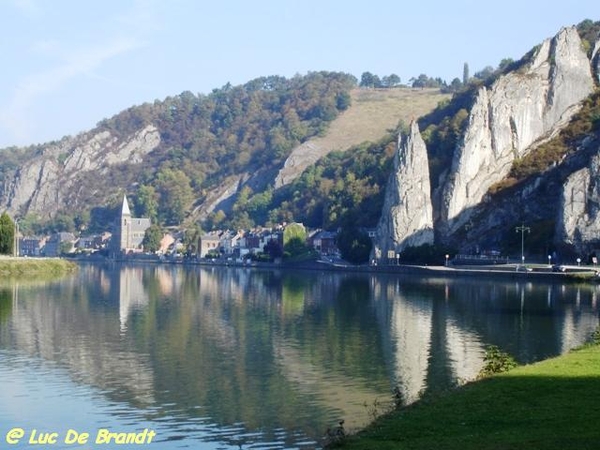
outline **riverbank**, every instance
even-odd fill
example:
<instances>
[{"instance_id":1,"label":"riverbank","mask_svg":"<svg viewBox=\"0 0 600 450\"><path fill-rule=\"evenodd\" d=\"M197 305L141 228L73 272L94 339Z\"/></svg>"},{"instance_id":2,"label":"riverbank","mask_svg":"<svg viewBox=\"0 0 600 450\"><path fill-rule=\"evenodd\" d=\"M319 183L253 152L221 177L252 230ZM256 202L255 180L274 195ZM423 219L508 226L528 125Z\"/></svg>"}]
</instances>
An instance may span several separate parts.
<instances>
[{"instance_id":1,"label":"riverbank","mask_svg":"<svg viewBox=\"0 0 600 450\"><path fill-rule=\"evenodd\" d=\"M74 262L58 258L24 258L6 257L0 257L0 275L5 276L20 276L32 274L64 274L76 271L78 266Z\"/></svg>"},{"instance_id":2,"label":"riverbank","mask_svg":"<svg viewBox=\"0 0 600 450\"><path fill-rule=\"evenodd\" d=\"M81 263L115 262L123 264L172 264L190 266L215 267L233 267L267 269L333 271L372 273L384 273L428 277L449 278L472 277L484 277L488 279L501 279L539 281L579 282L585 281L594 282L600 282L600 268L593 266L561 266L561 270L557 271L551 266L543 264L526 264L471 265L425 266L403 264L397 265L353 265L342 260L320 259L314 259L292 262L241 262L229 259L162 259L155 256L144 255L136 257L129 257L118 260L113 260L102 257L96 258L92 257L76 258L72 260Z\"/></svg>"},{"instance_id":3,"label":"riverbank","mask_svg":"<svg viewBox=\"0 0 600 450\"><path fill-rule=\"evenodd\" d=\"M358 434L348 437L340 448L353 450L358 449L445 449L476 450L497 449L597 449L600 442L600 431L595 420L600 413L600 345L589 345L556 358L525 366L518 367L509 372L471 383L435 398L425 398L405 408L394 411L378 419Z\"/></svg>"}]
</instances>

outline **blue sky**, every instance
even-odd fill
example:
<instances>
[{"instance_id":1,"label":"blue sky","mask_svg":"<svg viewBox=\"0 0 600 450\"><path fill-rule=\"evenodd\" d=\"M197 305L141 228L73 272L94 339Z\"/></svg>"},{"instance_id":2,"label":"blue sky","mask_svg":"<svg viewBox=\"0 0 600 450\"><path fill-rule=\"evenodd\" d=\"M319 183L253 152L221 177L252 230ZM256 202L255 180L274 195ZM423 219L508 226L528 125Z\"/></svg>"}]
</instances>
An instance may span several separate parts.
<instances>
[{"instance_id":1,"label":"blue sky","mask_svg":"<svg viewBox=\"0 0 600 450\"><path fill-rule=\"evenodd\" d=\"M495 66L504 57L517 59L545 38L553 36L561 27L576 24L585 19L600 20L600 11L597 0L545 1L506 0L488 3L466 0L378 1L328 0L90 0L0 0L0 53L2 57L0 76L0 147L43 143L93 128L97 122L133 105L160 100L188 90L194 93L206 93L229 82L236 85L264 75L291 76L319 70L344 71L359 77L365 70L381 76L397 73L404 82L422 73L447 80L462 76L463 64L467 62L472 73L488 65Z\"/></svg>"}]
</instances>

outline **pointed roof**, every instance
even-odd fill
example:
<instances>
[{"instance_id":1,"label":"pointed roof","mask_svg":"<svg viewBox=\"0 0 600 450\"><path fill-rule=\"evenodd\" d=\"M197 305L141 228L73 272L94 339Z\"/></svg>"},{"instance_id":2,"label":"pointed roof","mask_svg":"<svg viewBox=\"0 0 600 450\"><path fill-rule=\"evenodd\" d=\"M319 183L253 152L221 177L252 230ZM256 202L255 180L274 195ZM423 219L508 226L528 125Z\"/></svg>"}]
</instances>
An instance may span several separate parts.
<instances>
[{"instance_id":1,"label":"pointed roof","mask_svg":"<svg viewBox=\"0 0 600 450\"><path fill-rule=\"evenodd\" d=\"M126 196L124 194L122 207L121 214L123 216L127 215L130 216L131 214L130 210Z\"/></svg>"}]
</instances>

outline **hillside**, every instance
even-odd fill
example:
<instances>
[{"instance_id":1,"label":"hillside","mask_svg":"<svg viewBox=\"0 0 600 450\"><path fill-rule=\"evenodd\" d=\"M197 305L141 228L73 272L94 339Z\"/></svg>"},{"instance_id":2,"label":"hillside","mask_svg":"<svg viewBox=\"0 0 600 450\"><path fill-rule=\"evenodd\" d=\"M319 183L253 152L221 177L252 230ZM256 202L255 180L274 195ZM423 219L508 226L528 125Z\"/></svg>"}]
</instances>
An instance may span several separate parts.
<instances>
[{"instance_id":1,"label":"hillside","mask_svg":"<svg viewBox=\"0 0 600 450\"><path fill-rule=\"evenodd\" d=\"M448 99L450 95L440 93L439 89L393 88L395 89L353 89L351 93L352 105L332 122L324 136L313 138L300 146L296 147L288 158L283 169L279 171L275 184L276 188L283 186L298 177L302 171L322 157L332 151L343 151L366 142L376 142L387 134L396 130L400 122L406 123L431 111L443 100Z\"/></svg>"}]
</instances>

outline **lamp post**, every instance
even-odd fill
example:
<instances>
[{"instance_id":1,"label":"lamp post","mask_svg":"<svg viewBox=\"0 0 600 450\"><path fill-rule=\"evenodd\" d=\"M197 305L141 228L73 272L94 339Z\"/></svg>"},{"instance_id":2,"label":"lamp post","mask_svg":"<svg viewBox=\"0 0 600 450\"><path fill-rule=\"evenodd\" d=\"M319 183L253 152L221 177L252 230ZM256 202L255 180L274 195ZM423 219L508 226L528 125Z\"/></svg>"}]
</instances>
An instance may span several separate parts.
<instances>
[{"instance_id":1,"label":"lamp post","mask_svg":"<svg viewBox=\"0 0 600 450\"><path fill-rule=\"evenodd\" d=\"M525 257L524 256L524 236L525 232L530 232L530 227L525 227L523 223L520 227L516 227L515 230L517 232L521 232L521 262L524 266Z\"/></svg>"},{"instance_id":2,"label":"lamp post","mask_svg":"<svg viewBox=\"0 0 600 450\"><path fill-rule=\"evenodd\" d=\"M446 268L448 266L449 254L446 254L445 257L445 264Z\"/></svg>"},{"instance_id":3,"label":"lamp post","mask_svg":"<svg viewBox=\"0 0 600 450\"><path fill-rule=\"evenodd\" d=\"M14 230L13 249L13 253L14 257L18 257L19 255L19 227L17 219L15 219L14 224Z\"/></svg>"}]
</instances>

